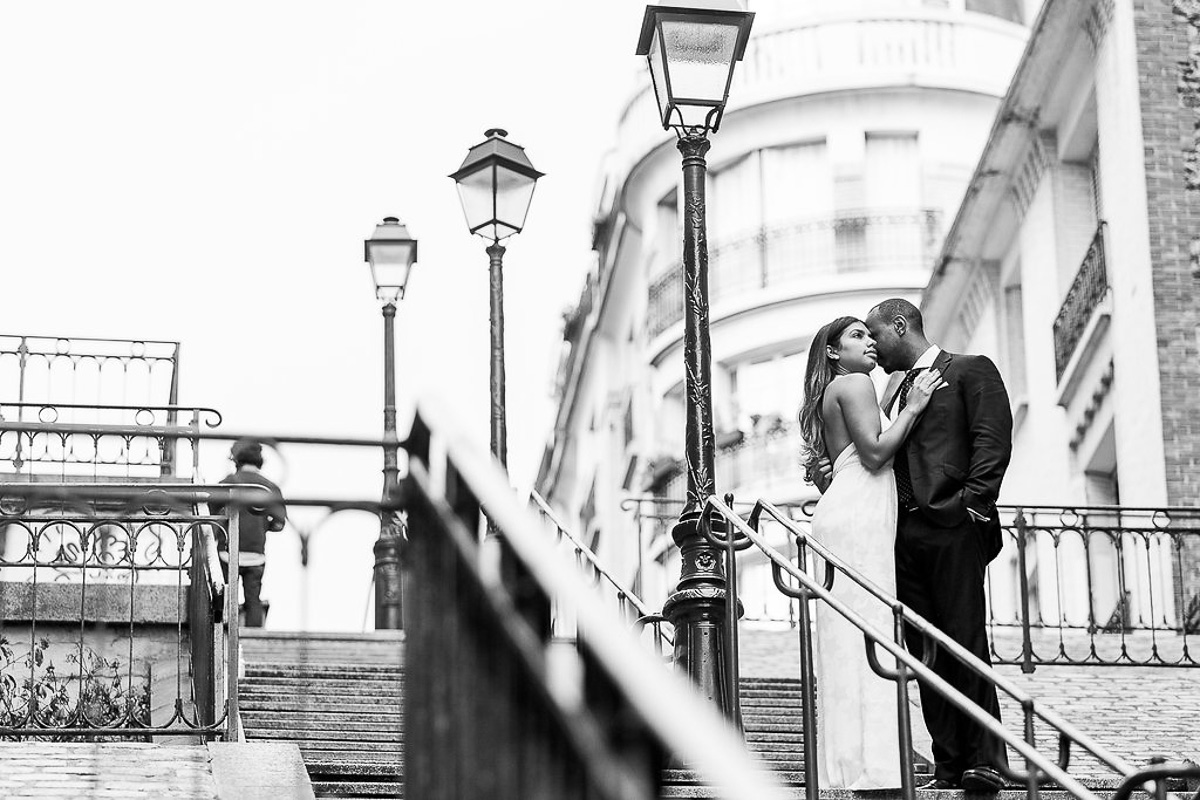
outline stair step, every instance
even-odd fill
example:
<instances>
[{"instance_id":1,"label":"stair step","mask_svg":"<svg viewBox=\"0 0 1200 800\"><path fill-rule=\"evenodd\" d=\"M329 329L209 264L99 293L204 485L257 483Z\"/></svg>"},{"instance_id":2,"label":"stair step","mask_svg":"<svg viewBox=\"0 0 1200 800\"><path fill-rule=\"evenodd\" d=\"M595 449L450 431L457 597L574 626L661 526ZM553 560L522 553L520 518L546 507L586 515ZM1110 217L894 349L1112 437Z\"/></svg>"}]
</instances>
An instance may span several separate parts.
<instances>
[{"instance_id":1,"label":"stair step","mask_svg":"<svg viewBox=\"0 0 1200 800\"><path fill-rule=\"evenodd\" d=\"M377 798L403 798L403 787L402 783L386 781L352 781L338 782L313 781L314 792L318 798L360 798L364 797Z\"/></svg>"},{"instance_id":2,"label":"stair step","mask_svg":"<svg viewBox=\"0 0 1200 800\"><path fill-rule=\"evenodd\" d=\"M244 695L240 698L239 706L243 712L261 711L274 713L285 712L320 712L325 711L354 714L359 713L385 713L402 715L402 707L392 698L388 698L387 706L395 706L394 710L385 712L380 709L386 707L378 702L354 702L365 698L350 698L321 695L317 696L304 696L288 693L272 695L255 693L248 698Z\"/></svg>"},{"instance_id":3,"label":"stair step","mask_svg":"<svg viewBox=\"0 0 1200 800\"><path fill-rule=\"evenodd\" d=\"M247 740L262 739L275 739L295 741L299 743L303 741L358 741L365 746L387 744L394 747L399 744L399 735L394 732L384 733L368 730L314 730L297 727L290 728L245 730Z\"/></svg>"},{"instance_id":4,"label":"stair step","mask_svg":"<svg viewBox=\"0 0 1200 800\"><path fill-rule=\"evenodd\" d=\"M375 716L356 715L352 716L292 714L277 717L257 712L246 715L246 726L260 735L267 731L290 730L306 730L316 733L336 731L341 732L350 732L361 731L373 733L393 733L393 738L398 739L404 727L399 718L386 719Z\"/></svg>"}]
</instances>

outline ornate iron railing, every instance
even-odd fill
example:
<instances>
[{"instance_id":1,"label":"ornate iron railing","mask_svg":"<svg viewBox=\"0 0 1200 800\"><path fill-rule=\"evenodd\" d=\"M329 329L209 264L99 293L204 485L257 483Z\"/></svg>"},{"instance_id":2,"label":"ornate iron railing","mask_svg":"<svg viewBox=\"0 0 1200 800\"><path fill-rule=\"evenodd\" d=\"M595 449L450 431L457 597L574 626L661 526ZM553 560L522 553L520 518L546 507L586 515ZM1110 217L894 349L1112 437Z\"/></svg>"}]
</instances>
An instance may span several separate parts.
<instances>
[{"instance_id":1,"label":"ornate iron railing","mask_svg":"<svg viewBox=\"0 0 1200 800\"><path fill-rule=\"evenodd\" d=\"M540 494L533 490L531 500L536 510L554 530L556 543L570 547L578 569L591 578L590 583L597 588L601 602L611 606L621 619L635 625L649 627L652 632L651 641L657 655L673 653L673 637L663 629L664 624L669 624L660 613L653 611L631 590L609 572L601 563L594 551L584 543L564 525ZM552 617L552 625L557 635L564 623L555 612ZM573 631L561 631L573 635Z\"/></svg>"},{"instance_id":2,"label":"ornate iron railing","mask_svg":"<svg viewBox=\"0 0 1200 800\"><path fill-rule=\"evenodd\" d=\"M1184 578L1200 566L1200 510L1183 508L1031 507L1001 508L1006 547L992 566L988 589L993 662L1019 664L1028 672L1037 665L1090 663L1136 666L1200 666L1193 648L1200 629L1200 586L1189 586ZM998 570L1009 568L1008 580L998 580Z\"/></svg>"},{"instance_id":3,"label":"ornate iron railing","mask_svg":"<svg viewBox=\"0 0 1200 800\"><path fill-rule=\"evenodd\" d=\"M1200 767L1184 762L1165 764L1155 771L1138 770L1037 700L881 588L814 539L786 513L764 501L758 501L745 521L732 507L729 496L725 502L709 496L701 513L701 534L724 551L729 562L736 551L755 547L768 558L777 590L800 601L799 649L803 707L802 727L805 752L805 789L808 800L818 800L820 787L817 744L821 722L815 711L816 691L810 601L820 604L863 632L866 662L876 675L895 684L899 738L897 757L905 800L915 799L909 681L919 679L926 690L935 692L1024 759L1024 770L997 764L1008 780L1024 786L1029 800L1037 799L1046 780L1080 800L1098 800L1095 793L1066 772L1075 747L1107 769L1118 787L1117 797L1124 797L1153 777L1157 783L1143 787L1164 798L1168 779L1200 776ZM905 637L922 636L925 654L938 660L952 658L965 670L1014 700L1021 708L1024 736L1018 735L943 679L928 663L906 650ZM835 583L854 583L874 602L892 619L891 631L879 629L831 591ZM767 518L784 527L795 541L799 555L797 562L777 551L759 531L760 521ZM1058 741L1057 758L1048 757L1036 749L1036 726L1048 725ZM731 653L737 653L737 623L731 607L726 623ZM814 579L809 554L819 557L824 565L823 575ZM877 653L881 648L894 658L894 666L883 666ZM729 594L736 596L732 581Z\"/></svg>"},{"instance_id":4,"label":"ornate iron railing","mask_svg":"<svg viewBox=\"0 0 1200 800\"><path fill-rule=\"evenodd\" d=\"M989 566L987 588L989 612L988 626L993 663L1021 665L1027 672L1043 665L1086 664L1198 667L1195 639L1200 635L1200 586L1188 585L1186 578L1200 568L1200 510L1185 508L1069 507L999 507L1005 542L1002 552ZM770 601L772 578L759 562L741 561L743 597L749 619L796 624L799 614L795 602ZM647 543L667 537L682 508L681 499L641 497L628 500L623 507L633 511L635 525L648 525ZM806 531L816 501L775 506ZM763 528L777 547L788 548L777 529Z\"/></svg>"},{"instance_id":5,"label":"ornate iron railing","mask_svg":"<svg viewBox=\"0 0 1200 800\"><path fill-rule=\"evenodd\" d=\"M39 402L7 402L0 400L0 422L30 423L26 430L0 430L0 474L12 479L49 478L107 479L130 480L194 479L199 470L199 449L195 433L220 426L221 416L216 409L173 405L97 405Z\"/></svg>"},{"instance_id":6,"label":"ornate iron railing","mask_svg":"<svg viewBox=\"0 0 1200 800\"><path fill-rule=\"evenodd\" d=\"M591 593L569 560L557 558L538 519L514 496L502 471L449 437L450 425L427 426L424 409L412 426L409 442L410 472L404 486L404 505L410 517L408 555L412 598L406 612L405 794L430 800L466 797L659 798L663 766L672 758L694 766L728 798L776 798L782 792L767 771L753 765L737 735L683 678L670 674ZM551 599L576 619L577 638L570 646L554 642L550 628ZM483 538L482 510L498 535Z\"/></svg>"},{"instance_id":7,"label":"ornate iron railing","mask_svg":"<svg viewBox=\"0 0 1200 800\"><path fill-rule=\"evenodd\" d=\"M1061 380L1068 364L1080 342L1094 311L1107 293L1108 286L1104 242L1105 223L1101 220L1084 259L1066 295L1053 325L1053 338L1057 379Z\"/></svg>"},{"instance_id":8,"label":"ornate iron railing","mask_svg":"<svg viewBox=\"0 0 1200 800\"><path fill-rule=\"evenodd\" d=\"M177 735L236 738L235 690L236 665L237 613L224 610L221 604L236 597L236 579L228 594L215 554L214 528L225 528L236 552L237 522L196 512L211 491L246 493L247 500L231 499L235 504L261 497L262 487L181 487L174 485L61 483L0 483L0 738L137 738ZM227 636L221 629L222 619L229 619ZM217 676L226 676L229 686L220 686Z\"/></svg>"},{"instance_id":9,"label":"ornate iron railing","mask_svg":"<svg viewBox=\"0 0 1200 800\"><path fill-rule=\"evenodd\" d=\"M800 286L812 276L861 272L871 270L921 270L931 266L940 239L940 212L933 209L914 210L843 212L833 216L806 219L761 229L753 234L717 244L709 253L710 302L715 306L720 302L761 289ZM648 290L647 328L653 337L683 319L683 280L681 268L677 263L651 283Z\"/></svg>"}]
</instances>

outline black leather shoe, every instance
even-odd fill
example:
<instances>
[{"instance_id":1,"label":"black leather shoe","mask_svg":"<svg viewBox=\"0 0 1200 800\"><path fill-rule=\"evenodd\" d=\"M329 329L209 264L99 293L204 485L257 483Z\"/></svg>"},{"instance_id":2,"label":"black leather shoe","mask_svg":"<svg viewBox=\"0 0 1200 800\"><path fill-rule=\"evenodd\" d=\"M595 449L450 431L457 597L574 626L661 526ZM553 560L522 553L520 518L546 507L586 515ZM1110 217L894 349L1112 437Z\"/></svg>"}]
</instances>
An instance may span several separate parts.
<instances>
[{"instance_id":1,"label":"black leather shoe","mask_svg":"<svg viewBox=\"0 0 1200 800\"><path fill-rule=\"evenodd\" d=\"M934 779L917 787L918 790L956 790L961 788L957 782L947 779Z\"/></svg>"},{"instance_id":2,"label":"black leather shoe","mask_svg":"<svg viewBox=\"0 0 1200 800\"><path fill-rule=\"evenodd\" d=\"M967 791L976 792L996 793L1004 787L1004 780L997 770L987 765L981 765L964 771L961 782L962 788Z\"/></svg>"}]
</instances>

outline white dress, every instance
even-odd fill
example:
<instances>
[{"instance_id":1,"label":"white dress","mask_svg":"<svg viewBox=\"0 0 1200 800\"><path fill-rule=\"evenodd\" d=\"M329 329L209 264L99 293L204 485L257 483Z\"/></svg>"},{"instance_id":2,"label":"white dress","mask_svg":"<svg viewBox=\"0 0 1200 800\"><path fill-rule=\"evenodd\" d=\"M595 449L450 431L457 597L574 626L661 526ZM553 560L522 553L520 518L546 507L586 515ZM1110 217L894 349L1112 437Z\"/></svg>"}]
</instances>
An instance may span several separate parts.
<instances>
[{"instance_id":1,"label":"white dress","mask_svg":"<svg viewBox=\"0 0 1200 800\"><path fill-rule=\"evenodd\" d=\"M821 788L873 789L900 787L899 739L895 684L874 674L867 663L863 632L822 602L816 602L814 664L816 677L820 781ZM834 462L832 482L816 507L811 525L814 537L849 565L856 568L889 595L895 596L894 548L897 508L895 481L890 462L876 471L867 470L852 442ZM841 573L834 580L833 594L880 631L889 634L894 628L891 610ZM875 649L883 666L893 667L896 660L881 648ZM818 558L817 577L824 576L824 563Z\"/></svg>"}]
</instances>

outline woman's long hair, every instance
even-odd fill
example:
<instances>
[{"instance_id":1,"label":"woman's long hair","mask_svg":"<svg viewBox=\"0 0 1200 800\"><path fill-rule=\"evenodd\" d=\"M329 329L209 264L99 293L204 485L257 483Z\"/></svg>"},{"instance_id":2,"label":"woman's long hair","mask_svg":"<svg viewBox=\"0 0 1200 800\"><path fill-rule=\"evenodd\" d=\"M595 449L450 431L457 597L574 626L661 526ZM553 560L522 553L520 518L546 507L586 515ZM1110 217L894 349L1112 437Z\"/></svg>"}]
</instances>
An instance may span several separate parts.
<instances>
[{"instance_id":1,"label":"woman's long hair","mask_svg":"<svg viewBox=\"0 0 1200 800\"><path fill-rule=\"evenodd\" d=\"M804 385L804 400L799 412L799 421L802 441L801 454L806 478L811 479L817 464L826 454L825 434L822 407L825 390L837 374L836 363L827 356L827 347L838 348L843 333L852 324L861 322L858 318L844 315L821 327L814 337L809 349Z\"/></svg>"}]
</instances>

